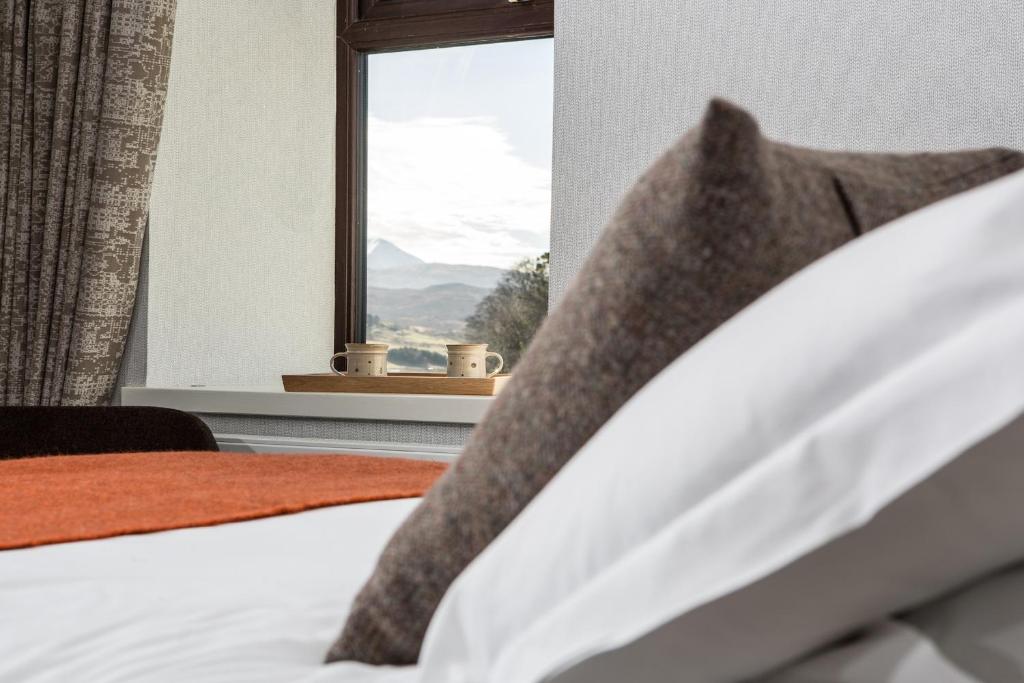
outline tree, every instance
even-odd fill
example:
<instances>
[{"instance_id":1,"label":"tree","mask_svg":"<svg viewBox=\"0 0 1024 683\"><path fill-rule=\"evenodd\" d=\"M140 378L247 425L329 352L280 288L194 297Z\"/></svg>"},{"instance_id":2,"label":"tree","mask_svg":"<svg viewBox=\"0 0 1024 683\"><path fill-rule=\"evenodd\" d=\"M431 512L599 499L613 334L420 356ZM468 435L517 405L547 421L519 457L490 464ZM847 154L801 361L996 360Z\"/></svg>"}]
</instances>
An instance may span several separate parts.
<instances>
[{"instance_id":1,"label":"tree","mask_svg":"<svg viewBox=\"0 0 1024 683\"><path fill-rule=\"evenodd\" d=\"M548 307L549 267L549 252L536 258L525 260L504 275L493 291L480 301L473 314L466 321L467 335L470 341L487 344L504 357L506 369L511 369L522 355L546 315Z\"/></svg>"}]
</instances>

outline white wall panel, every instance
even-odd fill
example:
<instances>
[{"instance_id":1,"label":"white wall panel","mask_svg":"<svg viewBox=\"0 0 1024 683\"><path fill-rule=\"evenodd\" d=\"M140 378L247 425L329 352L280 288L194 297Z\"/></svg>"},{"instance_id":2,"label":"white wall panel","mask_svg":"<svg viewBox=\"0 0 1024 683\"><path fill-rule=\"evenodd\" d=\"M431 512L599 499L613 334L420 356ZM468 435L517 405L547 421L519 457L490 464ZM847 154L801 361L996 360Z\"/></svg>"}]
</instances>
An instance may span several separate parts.
<instances>
[{"instance_id":1,"label":"white wall panel","mask_svg":"<svg viewBox=\"0 0 1024 683\"><path fill-rule=\"evenodd\" d=\"M992 145L1024 147L1024 6L1020 0L854 0L846 2L795 0L642 0L560 0L556 3L554 172L553 183L552 296L556 300L579 267L624 192L652 160L699 119L708 98L721 94L752 110L768 134L788 142L838 149L877 150L930 150Z\"/></svg>"},{"instance_id":2,"label":"white wall panel","mask_svg":"<svg viewBox=\"0 0 1024 683\"><path fill-rule=\"evenodd\" d=\"M147 384L184 387L193 384L270 384L284 372L318 371L325 368L332 347L335 69L335 0L179 0L167 108L152 199L148 271Z\"/></svg>"}]
</instances>

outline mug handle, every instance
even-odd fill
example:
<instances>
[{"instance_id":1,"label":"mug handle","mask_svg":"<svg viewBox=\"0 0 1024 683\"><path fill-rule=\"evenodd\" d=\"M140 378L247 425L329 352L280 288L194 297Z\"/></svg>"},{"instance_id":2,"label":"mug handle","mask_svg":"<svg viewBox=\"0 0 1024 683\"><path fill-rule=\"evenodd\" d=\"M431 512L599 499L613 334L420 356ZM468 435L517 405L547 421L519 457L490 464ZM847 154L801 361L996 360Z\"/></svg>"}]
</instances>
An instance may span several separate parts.
<instances>
[{"instance_id":1,"label":"mug handle","mask_svg":"<svg viewBox=\"0 0 1024 683\"><path fill-rule=\"evenodd\" d=\"M330 368L333 373L339 375L344 375L345 373L336 369L335 360L340 357L346 357L347 359L348 352L340 352L333 355L330 360L329 363Z\"/></svg>"},{"instance_id":2,"label":"mug handle","mask_svg":"<svg viewBox=\"0 0 1024 683\"><path fill-rule=\"evenodd\" d=\"M486 374L487 378L493 377L499 373L502 370L504 363L502 356L496 352L487 352L485 358L485 362L487 358L494 357L498 359L498 364L497 368L493 371Z\"/></svg>"}]
</instances>

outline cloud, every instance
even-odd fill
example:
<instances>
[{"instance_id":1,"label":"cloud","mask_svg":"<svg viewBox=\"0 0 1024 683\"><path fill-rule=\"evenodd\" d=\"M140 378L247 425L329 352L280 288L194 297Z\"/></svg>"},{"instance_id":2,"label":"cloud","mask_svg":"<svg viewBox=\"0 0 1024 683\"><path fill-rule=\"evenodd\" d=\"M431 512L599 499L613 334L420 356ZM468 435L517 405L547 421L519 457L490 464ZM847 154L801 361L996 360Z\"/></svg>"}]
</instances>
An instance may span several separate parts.
<instances>
[{"instance_id":1,"label":"cloud","mask_svg":"<svg viewBox=\"0 0 1024 683\"><path fill-rule=\"evenodd\" d=\"M383 238L429 262L454 263L508 267L524 258L535 257L548 249L550 229L550 171L522 160L492 118L422 118L406 121L389 121L370 117L368 133L368 236Z\"/></svg>"}]
</instances>

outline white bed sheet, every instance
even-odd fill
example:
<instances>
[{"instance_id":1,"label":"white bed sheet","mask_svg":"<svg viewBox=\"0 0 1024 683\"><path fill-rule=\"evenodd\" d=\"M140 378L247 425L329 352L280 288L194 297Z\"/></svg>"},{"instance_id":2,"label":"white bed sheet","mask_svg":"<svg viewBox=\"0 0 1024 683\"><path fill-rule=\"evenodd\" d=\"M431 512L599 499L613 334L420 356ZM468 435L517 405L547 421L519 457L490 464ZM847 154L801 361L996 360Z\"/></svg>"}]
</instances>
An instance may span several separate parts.
<instances>
[{"instance_id":1,"label":"white bed sheet","mask_svg":"<svg viewBox=\"0 0 1024 683\"><path fill-rule=\"evenodd\" d=\"M418 502L414 499L341 506L246 522L0 552L0 681L20 683L166 681L198 683L228 681L262 682L303 681L358 683L396 683L415 680L415 669L380 668L347 663L325 666L320 663L331 641L336 637L351 600L369 574L387 538Z\"/></svg>"},{"instance_id":2,"label":"white bed sheet","mask_svg":"<svg viewBox=\"0 0 1024 683\"><path fill-rule=\"evenodd\" d=\"M248 522L0 552L0 683L227 682L418 683L421 669L374 667L352 663L320 664L342 622L352 597L369 574L385 541L418 501L401 500L336 507ZM770 677L770 681L834 681L838 683L918 683L923 680L974 683L990 679L972 672L991 669L994 656L1006 667L1007 656L1024 668L1019 645L1024 626L1024 600L1006 598L1021 595L1024 568L1019 568L923 609L913 624L892 619L869 630L863 638L827 650ZM635 670L643 672L646 664L638 660Z\"/></svg>"}]
</instances>

